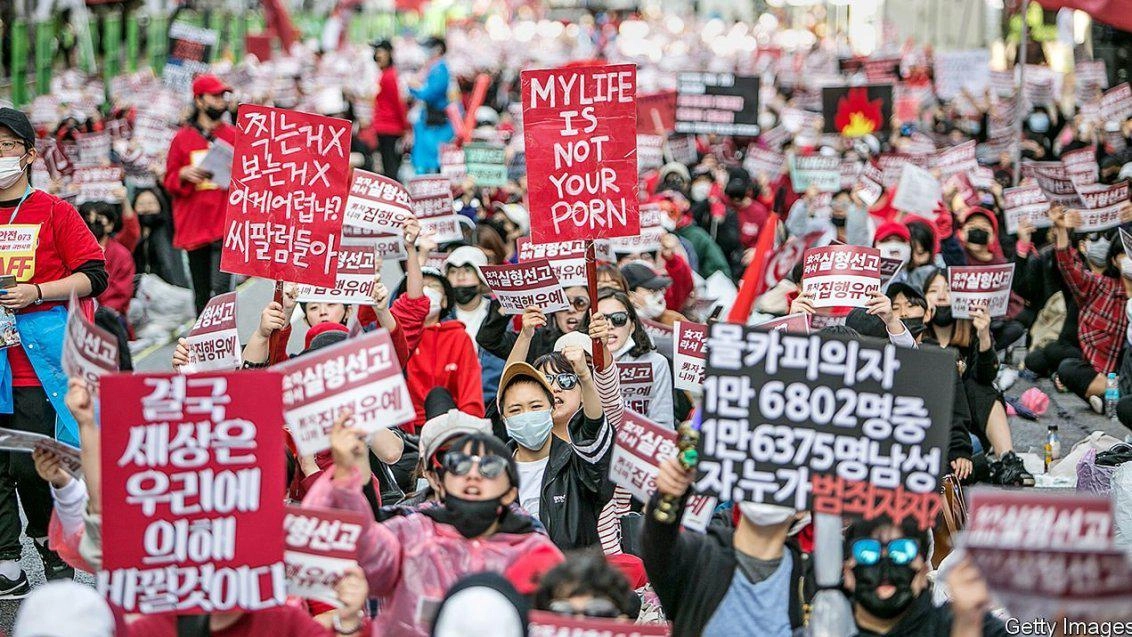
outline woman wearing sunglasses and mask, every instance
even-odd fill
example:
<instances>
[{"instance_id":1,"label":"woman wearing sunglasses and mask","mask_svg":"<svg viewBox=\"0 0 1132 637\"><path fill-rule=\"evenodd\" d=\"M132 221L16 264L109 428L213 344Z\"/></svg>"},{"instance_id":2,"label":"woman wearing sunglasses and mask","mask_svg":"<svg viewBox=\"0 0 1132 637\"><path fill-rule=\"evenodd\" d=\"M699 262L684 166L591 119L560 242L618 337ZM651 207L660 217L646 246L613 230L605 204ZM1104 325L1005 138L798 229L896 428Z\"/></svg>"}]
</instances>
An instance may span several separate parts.
<instances>
[{"instance_id":1,"label":"woman wearing sunglasses and mask","mask_svg":"<svg viewBox=\"0 0 1132 637\"><path fill-rule=\"evenodd\" d=\"M371 594L380 597L382 610L374 625L373 635L427 636L434 612L451 586L470 573L522 571L524 559L553 563L562 561L561 553L545 535L537 531L530 518L515 514L509 506L519 495L519 471L506 446L492 435L472 434L457 439L444 455L438 470L440 506L422 507L416 515L399 516L380 524L372 521L372 513L361 492L366 459L365 433L349 426L335 426L330 435L334 465L313 485L303 502L304 508L330 508L361 512L366 519L358 561L368 580Z\"/></svg>"},{"instance_id":2,"label":"woman wearing sunglasses and mask","mask_svg":"<svg viewBox=\"0 0 1132 637\"><path fill-rule=\"evenodd\" d=\"M504 360L512 358L513 348L527 344L526 362L532 363L541 356L554 351L554 344L562 335L578 329L591 306L586 286L573 286L565 289L566 297L570 305L569 309L551 313L552 320L548 322L544 319L539 325L528 325L525 321L520 332L516 333L508 329L512 316L503 314L499 302L494 299L476 337L476 343L484 350Z\"/></svg>"},{"instance_id":3,"label":"woman wearing sunglasses and mask","mask_svg":"<svg viewBox=\"0 0 1132 637\"><path fill-rule=\"evenodd\" d=\"M614 359L618 364L646 362L652 366L652 383L644 415L649 419L668 428L674 428L674 421L672 373L664 356L657 352L628 296L621 292L605 288L598 295L598 311L609 323L608 349L613 352ZM626 406L632 409L634 405L627 402ZM582 330L589 329L584 324ZM622 383L623 391L626 384Z\"/></svg>"}]
</instances>

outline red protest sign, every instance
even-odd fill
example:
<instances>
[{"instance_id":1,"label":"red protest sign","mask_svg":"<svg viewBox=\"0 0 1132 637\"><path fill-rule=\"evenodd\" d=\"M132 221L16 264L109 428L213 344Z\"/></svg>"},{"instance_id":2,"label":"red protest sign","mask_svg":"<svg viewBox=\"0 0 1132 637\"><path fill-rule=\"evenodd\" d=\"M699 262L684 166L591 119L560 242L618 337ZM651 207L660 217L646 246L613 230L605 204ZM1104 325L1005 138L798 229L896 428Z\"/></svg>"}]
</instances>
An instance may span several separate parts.
<instances>
[{"instance_id":1,"label":"red protest sign","mask_svg":"<svg viewBox=\"0 0 1132 637\"><path fill-rule=\"evenodd\" d=\"M991 317L1006 316L1014 270L1014 263L1009 264L982 266L952 266L948 268L948 282L950 294L950 305L955 318L970 318L970 312L973 307L986 306Z\"/></svg>"},{"instance_id":2,"label":"red protest sign","mask_svg":"<svg viewBox=\"0 0 1132 637\"><path fill-rule=\"evenodd\" d=\"M99 585L110 601L128 613L207 613L241 609L252 611L282 604L285 597L282 533L284 468L277 455L283 447L280 377L271 371L245 371L187 376L170 374L110 375L102 380L104 395L116 397L115 409L103 410L101 451L104 536L115 540L105 543Z\"/></svg>"},{"instance_id":3,"label":"red protest sign","mask_svg":"<svg viewBox=\"0 0 1132 637\"><path fill-rule=\"evenodd\" d=\"M638 235L639 230L637 189L638 181L636 150L636 70L633 64L551 70L522 71L521 78L524 134L528 180L540 186L530 190L531 240L537 243Z\"/></svg>"},{"instance_id":4,"label":"red protest sign","mask_svg":"<svg viewBox=\"0 0 1132 637\"><path fill-rule=\"evenodd\" d=\"M337 249L342 230L348 180L350 143L350 122L283 109L246 104L240 107L237 119L238 126L226 216L221 269L227 272L322 286L334 286L337 266Z\"/></svg>"},{"instance_id":5,"label":"red protest sign","mask_svg":"<svg viewBox=\"0 0 1132 637\"><path fill-rule=\"evenodd\" d=\"M319 510L289 506L286 510L283 526L285 547L284 556L286 566L287 588L289 594L306 599L314 599L337 607L342 606L337 597L336 586L349 568L357 566L358 544L364 525L364 518L360 513L343 510Z\"/></svg>"},{"instance_id":6,"label":"red protest sign","mask_svg":"<svg viewBox=\"0 0 1132 637\"><path fill-rule=\"evenodd\" d=\"M637 129L639 133L666 135L674 131L676 115L676 91L666 91L637 96Z\"/></svg>"},{"instance_id":7,"label":"red protest sign","mask_svg":"<svg viewBox=\"0 0 1132 637\"><path fill-rule=\"evenodd\" d=\"M369 433L411 421L415 413L388 331L379 330L288 361L275 367L282 375L284 419L300 454L311 455L330 448L329 433L335 419L344 408L352 412L352 426Z\"/></svg>"},{"instance_id":8,"label":"red protest sign","mask_svg":"<svg viewBox=\"0 0 1132 637\"><path fill-rule=\"evenodd\" d=\"M699 393L702 389L704 377L704 367L706 356L706 345L707 325L688 321L676 321L674 328L673 367L675 388Z\"/></svg>"},{"instance_id":9,"label":"red protest sign","mask_svg":"<svg viewBox=\"0 0 1132 637\"><path fill-rule=\"evenodd\" d=\"M117 372L119 368L118 342L116 337L88 320L74 294L72 293L63 343L61 362L63 371L69 378L82 378L92 386L96 386L103 375Z\"/></svg>"},{"instance_id":10,"label":"red protest sign","mask_svg":"<svg viewBox=\"0 0 1132 637\"><path fill-rule=\"evenodd\" d=\"M242 359L236 321L236 310L237 292L231 292L213 297L206 306L187 337L189 353L189 364L181 368L182 373L194 373L206 371L221 371L238 369L242 364Z\"/></svg>"},{"instance_id":11,"label":"red protest sign","mask_svg":"<svg viewBox=\"0 0 1132 637\"><path fill-rule=\"evenodd\" d=\"M865 247L838 245L806 250L803 260L802 289L813 296L813 307L818 310L829 309L824 313L838 315L847 314L852 307L864 307L870 299L872 292L879 289L880 281L879 267L880 263L880 250Z\"/></svg>"},{"instance_id":12,"label":"red protest sign","mask_svg":"<svg viewBox=\"0 0 1132 637\"><path fill-rule=\"evenodd\" d=\"M544 313L568 309L570 307L561 284L547 258L516 264L508 264L480 267L480 271L487 285L491 289L505 314L522 314L526 307L533 306L540 308Z\"/></svg>"},{"instance_id":13,"label":"red protest sign","mask_svg":"<svg viewBox=\"0 0 1132 637\"><path fill-rule=\"evenodd\" d=\"M412 213L412 203L408 190L398 182L384 176L357 169L354 169L353 175L347 200L344 219L346 225L381 232L399 232L406 220Z\"/></svg>"},{"instance_id":14,"label":"red protest sign","mask_svg":"<svg viewBox=\"0 0 1132 637\"><path fill-rule=\"evenodd\" d=\"M531 611L529 618L529 637L574 637L578 636L625 637L659 637L671 635L667 625L658 625L636 624L629 620L582 618L541 611Z\"/></svg>"}]
</instances>

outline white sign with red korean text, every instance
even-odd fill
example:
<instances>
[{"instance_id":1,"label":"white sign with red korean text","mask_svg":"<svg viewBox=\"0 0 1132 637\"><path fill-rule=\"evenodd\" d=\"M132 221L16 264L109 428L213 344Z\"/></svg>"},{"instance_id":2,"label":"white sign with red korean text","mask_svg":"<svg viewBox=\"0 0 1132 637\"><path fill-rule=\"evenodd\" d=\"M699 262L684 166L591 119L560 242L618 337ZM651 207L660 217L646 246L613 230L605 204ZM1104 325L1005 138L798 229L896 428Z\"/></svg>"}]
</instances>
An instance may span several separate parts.
<instances>
[{"instance_id":1,"label":"white sign with red korean text","mask_svg":"<svg viewBox=\"0 0 1132 637\"><path fill-rule=\"evenodd\" d=\"M505 314L522 314L526 307L534 306L546 313L569 309L564 290L548 260L540 259L516 264L480 266L480 270L485 281L494 294Z\"/></svg>"},{"instance_id":2,"label":"white sign with red korean text","mask_svg":"<svg viewBox=\"0 0 1132 637\"><path fill-rule=\"evenodd\" d=\"M236 291L212 297L195 323L187 338L189 353L189 363L181 368L181 372L188 374L206 371L236 370L243 364L236 321Z\"/></svg>"}]
</instances>

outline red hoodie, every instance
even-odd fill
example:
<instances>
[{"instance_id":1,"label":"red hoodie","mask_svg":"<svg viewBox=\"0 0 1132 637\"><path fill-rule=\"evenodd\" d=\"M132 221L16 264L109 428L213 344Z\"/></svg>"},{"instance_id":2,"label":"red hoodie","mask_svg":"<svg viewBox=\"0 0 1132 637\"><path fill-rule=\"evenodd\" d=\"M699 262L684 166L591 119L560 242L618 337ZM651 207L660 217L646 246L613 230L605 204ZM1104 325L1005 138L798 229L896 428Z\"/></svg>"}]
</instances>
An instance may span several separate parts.
<instances>
[{"instance_id":1,"label":"red hoodie","mask_svg":"<svg viewBox=\"0 0 1132 637\"><path fill-rule=\"evenodd\" d=\"M482 372L475 349L463 323L454 319L424 328L418 345L413 351L405 371L409 391L416 413L416 419L402 428L412 434L425 423L424 400L429 391L438 386L447 388L460 411L478 417L484 416L484 402L482 388Z\"/></svg>"},{"instance_id":2,"label":"red hoodie","mask_svg":"<svg viewBox=\"0 0 1132 637\"><path fill-rule=\"evenodd\" d=\"M186 123L172 139L167 156L165 178L163 184L171 196L174 225L173 247L188 250L197 249L222 239L228 192L220 189L210 181L194 184L182 180L179 173L187 165L198 165L207 153L210 143L196 127ZM214 137L234 145L236 132L235 127L221 123L212 132Z\"/></svg>"}]
</instances>

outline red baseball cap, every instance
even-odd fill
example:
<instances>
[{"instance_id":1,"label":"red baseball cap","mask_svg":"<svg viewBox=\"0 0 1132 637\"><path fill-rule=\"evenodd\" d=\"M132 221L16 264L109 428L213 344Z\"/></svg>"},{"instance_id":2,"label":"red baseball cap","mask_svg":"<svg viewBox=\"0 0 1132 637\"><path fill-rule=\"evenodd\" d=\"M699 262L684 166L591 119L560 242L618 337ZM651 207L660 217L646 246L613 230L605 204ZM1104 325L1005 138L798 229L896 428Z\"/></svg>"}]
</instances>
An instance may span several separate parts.
<instances>
[{"instance_id":1,"label":"red baseball cap","mask_svg":"<svg viewBox=\"0 0 1132 637\"><path fill-rule=\"evenodd\" d=\"M194 98L204 95L219 95L233 90L230 87L215 75L209 74L201 74L194 78L192 84L192 90Z\"/></svg>"},{"instance_id":2,"label":"red baseball cap","mask_svg":"<svg viewBox=\"0 0 1132 637\"><path fill-rule=\"evenodd\" d=\"M876 230L874 243L879 243L887 239L895 237L901 239L905 242L910 243L910 233L907 227L900 223L889 221L881 224Z\"/></svg>"}]
</instances>

